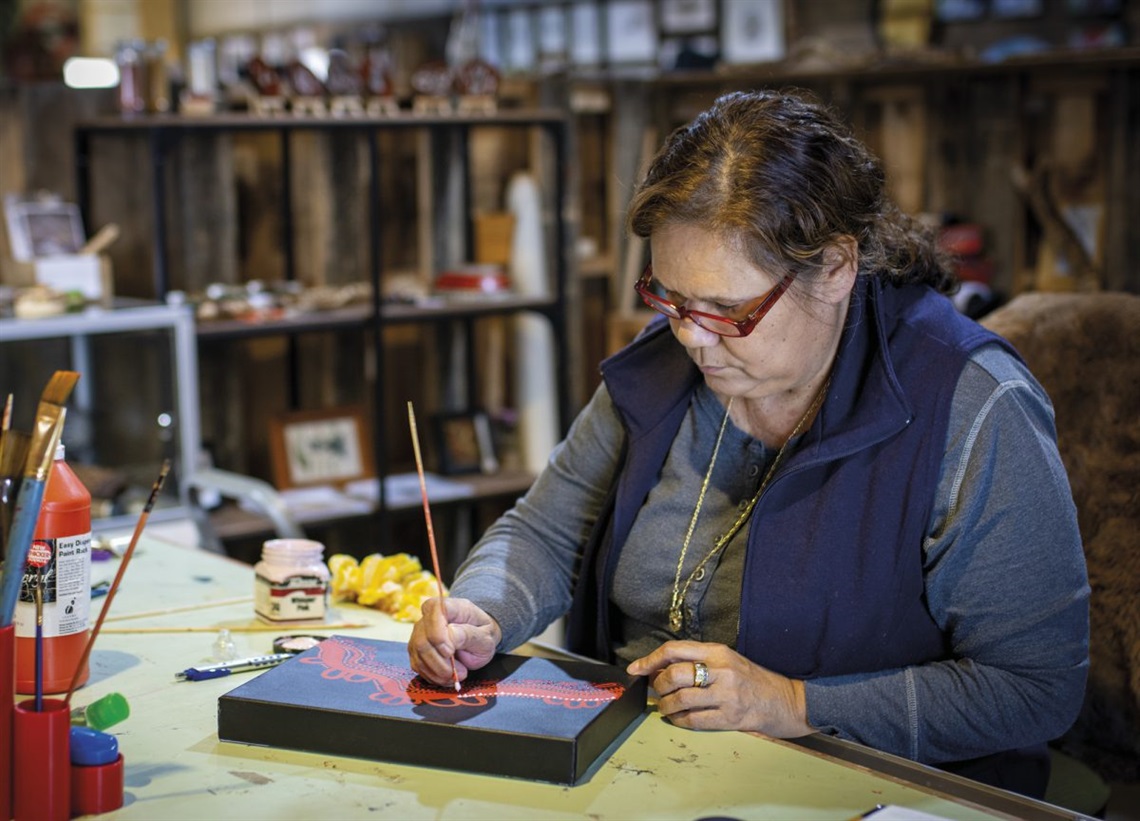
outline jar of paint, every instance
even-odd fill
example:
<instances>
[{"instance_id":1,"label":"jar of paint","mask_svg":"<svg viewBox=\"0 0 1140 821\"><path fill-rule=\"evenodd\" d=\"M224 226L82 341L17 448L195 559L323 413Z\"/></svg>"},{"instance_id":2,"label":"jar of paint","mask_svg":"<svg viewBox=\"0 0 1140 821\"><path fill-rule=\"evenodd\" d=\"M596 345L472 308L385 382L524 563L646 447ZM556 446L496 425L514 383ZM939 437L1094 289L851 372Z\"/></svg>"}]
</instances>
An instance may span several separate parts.
<instances>
[{"instance_id":1,"label":"jar of paint","mask_svg":"<svg viewBox=\"0 0 1140 821\"><path fill-rule=\"evenodd\" d=\"M255 566L255 584L254 595L256 616L270 622L291 622L321 620L325 618L327 607L329 572L323 559L324 545L314 540L286 538L266 541L263 545L261 559Z\"/></svg>"}]
</instances>

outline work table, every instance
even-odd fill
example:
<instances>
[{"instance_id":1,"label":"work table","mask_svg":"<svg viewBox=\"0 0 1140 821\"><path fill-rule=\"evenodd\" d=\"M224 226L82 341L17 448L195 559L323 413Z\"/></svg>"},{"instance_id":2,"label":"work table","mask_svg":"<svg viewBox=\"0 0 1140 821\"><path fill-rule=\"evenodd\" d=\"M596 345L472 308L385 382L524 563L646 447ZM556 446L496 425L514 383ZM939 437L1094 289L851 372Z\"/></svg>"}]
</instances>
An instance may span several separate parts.
<instances>
[{"instance_id":1,"label":"work table","mask_svg":"<svg viewBox=\"0 0 1140 821\"><path fill-rule=\"evenodd\" d=\"M124 807L106 817L128 819L241 819L365 818L626 819L638 817L689 819L713 816L766 819L852 819L880 805L894 805L947 818L974 819L1013 817L1066 818L1072 814L862 748L815 737L812 748L738 732L698 732L677 728L662 719L652 708L623 735L582 784L574 787L221 742L217 735L217 698L259 672L194 682L176 682L175 673L192 665L210 663L212 646L222 628L230 629L241 657L270 653L277 634L334 633L405 642L411 627L372 609L334 602L327 620L367 624L353 629L283 626L277 631L244 632L259 625L252 610L253 568L232 559L142 536L91 655L91 680L73 695L72 707L83 706L110 692L121 692L130 703L131 717L107 730L117 736L125 761ZM114 576L118 563L95 563L94 578Z\"/></svg>"}]
</instances>

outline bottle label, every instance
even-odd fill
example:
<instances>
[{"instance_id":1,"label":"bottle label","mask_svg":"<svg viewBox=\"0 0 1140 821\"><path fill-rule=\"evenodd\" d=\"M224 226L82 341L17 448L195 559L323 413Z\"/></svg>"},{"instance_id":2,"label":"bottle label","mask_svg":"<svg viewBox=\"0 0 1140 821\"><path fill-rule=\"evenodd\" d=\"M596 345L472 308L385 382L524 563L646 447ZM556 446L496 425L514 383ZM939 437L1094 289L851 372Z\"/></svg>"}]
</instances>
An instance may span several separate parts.
<instances>
[{"instance_id":1,"label":"bottle label","mask_svg":"<svg viewBox=\"0 0 1140 821\"><path fill-rule=\"evenodd\" d=\"M261 618L272 621L289 621L323 619L326 611L327 581L315 575L294 575L279 581L273 581L259 574L255 577L255 612Z\"/></svg>"},{"instance_id":2,"label":"bottle label","mask_svg":"<svg viewBox=\"0 0 1140 821\"><path fill-rule=\"evenodd\" d=\"M14 619L17 637L34 637L36 632L36 587L41 588L43 617L42 633L45 638L66 636L85 631L88 627L90 610L91 546L91 532L52 539L35 539L29 550Z\"/></svg>"}]
</instances>

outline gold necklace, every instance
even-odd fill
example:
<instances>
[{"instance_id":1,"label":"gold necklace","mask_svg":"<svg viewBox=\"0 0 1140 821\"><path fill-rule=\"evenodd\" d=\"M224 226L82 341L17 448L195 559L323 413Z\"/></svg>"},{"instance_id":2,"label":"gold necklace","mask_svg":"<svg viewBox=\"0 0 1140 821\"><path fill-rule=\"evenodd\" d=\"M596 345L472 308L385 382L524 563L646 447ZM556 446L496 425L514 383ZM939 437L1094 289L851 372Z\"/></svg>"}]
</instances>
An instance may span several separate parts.
<instances>
[{"instance_id":1,"label":"gold necklace","mask_svg":"<svg viewBox=\"0 0 1140 821\"><path fill-rule=\"evenodd\" d=\"M774 475L785 454L789 443L797 437L806 423L819 410L830 384L830 375L778 452L755 494L730 528L716 540L712 548L702 559L688 576L682 588L681 575L684 562L713 471L725 428L728 420L733 398L729 399L712 454L685 537L677 564L669 613L669 629L676 634L683 625L683 604L692 583L708 562L720 552L736 534L752 512Z\"/></svg>"}]
</instances>

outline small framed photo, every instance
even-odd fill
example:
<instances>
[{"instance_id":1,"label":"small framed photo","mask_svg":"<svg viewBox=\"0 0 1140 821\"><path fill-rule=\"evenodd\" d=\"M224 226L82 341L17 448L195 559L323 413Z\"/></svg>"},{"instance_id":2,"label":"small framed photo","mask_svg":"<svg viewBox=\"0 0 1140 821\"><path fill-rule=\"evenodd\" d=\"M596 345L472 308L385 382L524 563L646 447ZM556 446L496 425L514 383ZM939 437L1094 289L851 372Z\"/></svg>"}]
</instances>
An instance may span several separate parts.
<instances>
[{"instance_id":1,"label":"small framed photo","mask_svg":"<svg viewBox=\"0 0 1140 821\"><path fill-rule=\"evenodd\" d=\"M10 194L5 199L5 209L11 254L13 259L25 262L38 258L79 253L86 239L78 206L52 197L22 199Z\"/></svg>"},{"instance_id":2,"label":"small framed photo","mask_svg":"<svg viewBox=\"0 0 1140 821\"><path fill-rule=\"evenodd\" d=\"M489 418L484 412L453 414L438 414L433 417L433 422L440 473L444 475L475 473L491 474L498 471L499 465L495 454Z\"/></svg>"},{"instance_id":3,"label":"small framed photo","mask_svg":"<svg viewBox=\"0 0 1140 821\"><path fill-rule=\"evenodd\" d=\"M506 36L505 59L506 68L510 71L527 72L535 69L537 62L537 52L533 19L529 9L510 9L505 15L505 30Z\"/></svg>"},{"instance_id":4,"label":"small framed photo","mask_svg":"<svg viewBox=\"0 0 1140 821\"><path fill-rule=\"evenodd\" d=\"M647 0L613 0L605 6L606 48L607 59L612 64L654 64L657 58L658 34L653 4Z\"/></svg>"},{"instance_id":5,"label":"small framed photo","mask_svg":"<svg viewBox=\"0 0 1140 821\"><path fill-rule=\"evenodd\" d=\"M593 0L577 2L570 7L569 34L569 53L572 64L580 68L596 67L602 63L602 54L600 33L601 29L601 14L597 3Z\"/></svg>"},{"instance_id":6,"label":"small framed photo","mask_svg":"<svg viewBox=\"0 0 1140 821\"><path fill-rule=\"evenodd\" d=\"M724 62L731 64L743 64L771 62L783 59L785 55L785 22L783 0L724 0L722 7L721 32L721 45Z\"/></svg>"},{"instance_id":7,"label":"small framed photo","mask_svg":"<svg viewBox=\"0 0 1140 821\"><path fill-rule=\"evenodd\" d=\"M717 19L717 0L662 0L659 10L661 31L665 34L691 34L715 31Z\"/></svg>"},{"instance_id":8,"label":"small framed photo","mask_svg":"<svg viewBox=\"0 0 1140 821\"><path fill-rule=\"evenodd\" d=\"M353 406L331 409L288 413L271 418L269 426L270 452L274 483L278 489L322 485L340 485L375 475L373 456L362 407Z\"/></svg>"}]
</instances>

